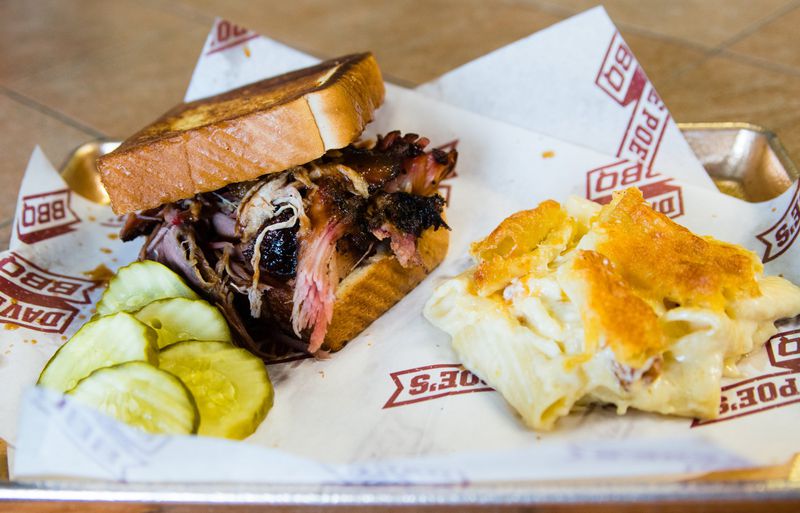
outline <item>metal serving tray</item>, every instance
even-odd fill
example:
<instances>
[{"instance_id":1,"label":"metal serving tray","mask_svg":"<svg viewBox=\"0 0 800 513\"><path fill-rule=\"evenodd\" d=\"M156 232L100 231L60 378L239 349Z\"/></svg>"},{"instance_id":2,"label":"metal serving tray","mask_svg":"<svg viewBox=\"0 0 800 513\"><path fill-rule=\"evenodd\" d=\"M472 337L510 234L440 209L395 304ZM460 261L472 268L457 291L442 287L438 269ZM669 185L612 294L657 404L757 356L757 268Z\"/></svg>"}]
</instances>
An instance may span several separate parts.
<instances>
[{"instance_id":1,"label":"metal serving tray","mask_svg":"<svg viewBox=\"0 0 800 513\"><path fill-rule=\"evenodd\" d=\"M21 483L5 480L5 446L0 439L0 511L54 511L62 506L73 511L188 511L201 504L203 511L252 511L275 507L282 511L309 511L323 506L348 511L354 509L374 511L407 507L420 511L479 509L485 511L514 507L547 511L584 511L588 503L603 511L640 511L644 504L647 511L719 511L730 512L749 511L768 502L771 513L800 511L800 456L780 465L743 471L721 472L682 482L632 480L495 483L458 486L351 486L341 485L297 486L254 484L131 484L59 480ZM764 201L780 195L797 180L800 173L774 134L760 127L743 123L700 123L679 125L691 147L722 192L753 202ZM111 141L94 141L79 147L63 165L62 174L72 189L91 200L107 204L108 199L98 179L94 162L97 156L109 152L120 143Z\"/></svg>"}]
</instances>

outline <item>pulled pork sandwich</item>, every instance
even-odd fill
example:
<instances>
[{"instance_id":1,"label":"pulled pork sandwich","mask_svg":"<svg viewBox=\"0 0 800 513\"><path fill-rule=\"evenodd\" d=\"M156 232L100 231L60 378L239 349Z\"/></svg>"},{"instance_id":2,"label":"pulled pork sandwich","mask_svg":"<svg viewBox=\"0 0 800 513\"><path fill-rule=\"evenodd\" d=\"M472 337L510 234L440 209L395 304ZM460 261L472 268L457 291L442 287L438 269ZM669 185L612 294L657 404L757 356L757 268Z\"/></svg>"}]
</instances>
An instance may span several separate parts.
<instances>
[{"instance_id":1,"label":"pulled pork sandwich","mask_svg":"<svg viewBox=\"0 0 800 513\"><path fill-rule=\"evenodd\" d=\"M269 360L299 350L313 354L338 350L418 284L445 256L450 235L443 217L444 199L436 193L439 182L453 172L457 152L428 149L428 139L394 131L371 142L355 142L384 98L384 87L376 61L370 53L342 57L215 96L177 106L97 162L115 213L128 215L120 236L125 241L146 237L139 258L160 261L185 277L194 288L222 310L242 346Z\"/></svg>"}]
</instances>

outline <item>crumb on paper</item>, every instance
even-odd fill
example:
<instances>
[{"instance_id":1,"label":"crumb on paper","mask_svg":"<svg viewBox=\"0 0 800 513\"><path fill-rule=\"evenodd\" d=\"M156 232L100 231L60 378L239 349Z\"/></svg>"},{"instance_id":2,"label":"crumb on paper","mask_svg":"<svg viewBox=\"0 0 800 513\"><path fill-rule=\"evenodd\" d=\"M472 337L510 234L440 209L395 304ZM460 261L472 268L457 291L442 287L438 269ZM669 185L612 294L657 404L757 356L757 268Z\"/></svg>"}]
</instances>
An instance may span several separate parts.
<instances>
[{"instance_id":1,"label":"crumb on paper","mask_svg":"<svg viewBox=\"0 0 800 513\"><path fill-rule=\"evenodd\" d=\"M100 251L106 254L109 254L113 252L111 249L103 247L104 248L100 248Z\"/></svg>"},{"instance_id":2,"label":"crumb on paper","mask_svg":"<svg viewBox=\"0 0 800 513\"><path fill-rule=\"evenodd\" d=\"M110 270L106 265L101 263L96 267L92 270L81 273L86 276L93 281L98 282L107 283L114 275L113 271Z\"/></svg>"},{"instance_id":3,"label":"crumb on paper","mask_svg":"<svg viewBox=\"0 0 800 513\"><path fill-rule=\"evenodd\" d=\"M251 58L251 52L249 48L249 45L245 45L243 48L245 56L249 58L250 56Z\"/></svg>"},{"instance_id":4,"label":"crumb on paper","mask_svg":"<svg viewBox=\"0 0 800 513\"><path fill-rule=\"evenodd\" d=\"M62 336L60 337L62 341L66 341L67 339L68 338L64 335L60 335Z\"/></svg>"},{"instance_id":5,"label":"crumb on paper","mask_svg":"<svg viewBox=\"0 0 800 513\"><path fill-rule=\"evenodd\" d=\"M115 240L119 239L119 235L116 233L110 233L106 236L111 240Z\"/></svg>"},{"instance_id":6,"label":"crumb on paper","mask_svg":"<svg viewBox=\"0 0 800 513\"><path fill-rule=\"evenodd\" d=\"M547 150L542 152L541 155L542 158L545 159L553 158L555 156L555 152L551 150Z\"/></svg>"},{"instance_id":7,"label":"crumb on paper","mask_svg":"<svg viewBox=\"0 0 800 513\"><path fill-rule=\"evenodd\" d=\"M20 326L15 324L7 323L4 325L4 329L7 330L11 331L12 330L16 330L20 328Z\"/></svg>"},{"instance_id":8,"label":"crumb on paper","mask_svg":"<svg viewBox=\"0 0 800 513\"><path fill-rule=\"evenodd\" d=\"M321 370L322 371L318 371L319 374L324 380L325 376L325 372Z\"/></svg>"},{"instance_id":9,"label":"crumb on paper","mask_svg":"<svg viewBox=\"0 0 800 513\"><path fill-rule=\"evenodd\" d=\"M96 217L91 215L87 217L90 222L94 222L96 221Z\"/></svg>"},{"instance_id":10,"label":"crumb on paper","mask_svg":"<svg viewBox=\"0 0 800 513\"><path fill-rule=\"evenodd\" d=\"M78 319L82 320L86 319L86 316L82 314L77 315Z\"/></svg>"},{"instance_id":11,"label":"crumb on paper","mask_svg":"<svg viewBox=\"0 0 800 513\"><path fill-rule=\"evenodd\" d=\"M771 208L771 212L774 212L772 213L776 212L777 208L776 210L776 207L773 207Z\"/></svg>"}]
</instances>

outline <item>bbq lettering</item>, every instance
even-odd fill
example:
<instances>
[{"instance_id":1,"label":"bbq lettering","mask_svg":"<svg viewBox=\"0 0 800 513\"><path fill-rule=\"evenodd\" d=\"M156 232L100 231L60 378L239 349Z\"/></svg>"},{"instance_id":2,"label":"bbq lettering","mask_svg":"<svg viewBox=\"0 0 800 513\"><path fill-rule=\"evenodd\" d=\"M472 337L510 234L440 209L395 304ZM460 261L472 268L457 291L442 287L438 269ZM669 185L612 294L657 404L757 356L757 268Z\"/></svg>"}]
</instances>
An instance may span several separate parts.
<instances>
[{"instance_id":1,"label":"bbq lettering","mask_svg":"<svg viewBox=\"0 0 800 513\"><path fill-rule=\"evenodd\" d=\"M74 225L81 221L70 206L71 194L69 190L60 190L51 192L23 197L21 209L16 226L18 238L27 244L31 244L74 231Z\"/></svg>"},{"instance_id":2,"label":"bbq lettering","mask_svg":"<svg viewBox=\"0 0 800 513\"><path fill-rule=\"evenodd\" d=\"M623 108L633 104L631 118L615 155L623 160L587 172L587 198L603 204L610 202L612 190L635 186L640 188L644 196L656 210L672 218L678 217L684 213L681 188L670 179L664 177L653 171L653 166L670 117L665 105L649 81L630 50L619 34L615 32L595 80L595 84Z\"/></svg>"},{"instance_id":3,"label":"bbq lettering","mask_svg":"<svg viewBox=\"0 0 800 513\"><path fill-rule=\"evenodd\" d=\"M595 81L596 85L623 107L638 99L647 80L641 68L632 53L619 34L615 32Z\"/></svg>"},{"instance_id":4,"label":"bbq lettering","mask_svg":"<svg viewBox=\"0 0 800 513\"><path fill-rule=\"evenodd\" d=\"M38 331L57 333L64 333L79 311L78 305L88 305L90 301L89 292L99 285L92 281L51 273L39 267L22 257L12 252L5 255L0 261L0 322L10 323Z\"/></svg>"},{"instance_id":5,"label":"bbq lettering","mask_svg":"<svg viewBox=\"0 0 800 513\"><path fill-rule=\"evenodd\" d=\"M207 55L234 47L242 44L257 37L259 35L241 26L235 24L227 20L218 20L213 30L213 36L211 41L208 46Z\"/></svg>"},{"instance_id":6,"label":"bbq lettering","mask_svg":"<svg viewBox=\"0 0 800 513\"><path fill-rule=\"evenodd\" d=\"M612 200L612 191L635 186L641 190L644 198L649 202L653 209L672 218L678 217L684 213L681 188L669 179L638 162L629 160L621 160L611 164L591 170L587 173L586 190L586 198L601 204L607 204Z\"/></svg>"}]
</instances>

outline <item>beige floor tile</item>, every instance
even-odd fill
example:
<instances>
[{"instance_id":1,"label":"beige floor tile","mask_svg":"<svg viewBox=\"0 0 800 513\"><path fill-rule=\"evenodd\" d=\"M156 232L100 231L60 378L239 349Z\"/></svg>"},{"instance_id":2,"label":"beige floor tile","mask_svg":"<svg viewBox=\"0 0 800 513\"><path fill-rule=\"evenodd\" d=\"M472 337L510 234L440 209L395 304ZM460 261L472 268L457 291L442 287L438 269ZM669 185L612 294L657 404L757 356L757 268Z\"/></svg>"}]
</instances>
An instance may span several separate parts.
<instances>
[{"instance_id":1,"label":"beige floor tile","mask_svg":"<svg viewBox=\"0 0 800 513\"><path fill-rule=\"evenodd\" d=\"M623 30L622 35L653 84L659 89L660 84L665 83L678 73L699 63L706 57L707 53L697 47L664 40L660 38L647 36Z\"/></svg>"},{"instance_id":2,"label":"beige floor tile","mask_svg":"<svg viewBox=\"0 0 800 513\"><path fill-rule=\"evenodd\" d=\"M769 23L729 48L732 52L764 60L773 63L793 68L800 71L800 36L798 36L798 27L800 27L800 5L797 8Z\"/></svg>"},{"instance_id":3,"label":"beige floor tile","mask_svg":"<svg viewBox=\"0 0 800 513\"><path fill-rule=\"evenodd\" d=\"M658 34L707 46L714 47L735 36L754 24L766 19L790 3L790 0L760 0L756 2L749 0L666 0L652 1L629 0L527 0L532 4L549 6L558 12L564 10L579 12L602 3L616 24L627 25Z\"/></svg>"},{"instance_id":4,"label":"beige floor tile","mask_svg":"<svg viewBox=\"0 0 800 513\"><path fill-rule=\"evenodd\" d=\"M13 224L12 224L11 220L7 220L0 224L0 251L8 250L9 241L11 236ZM4 480L3 473L4 457L2 444L2 440L0 438L0 481ZM7 480L7 473L6 478Z\"/></svg>"},{"instance_id":5,"label":"beige floor tile","mask_svg":"<svg viewBox=\"0 0 800 513\"><path fill-rule=\"evenodd\" d=\"M800 76L785 73L738 61L726 56L718 56L710 59L688 72L659 87L660 93L676 119L682 122L725 121L741 121L754 123L776 131L796 163L800 161L800 125L797 121L800 110Z\"/></svg>"},{"instance_id":6,"label":"beige floor tile","mask_svg":"<svg viewBox=\"0 0 800 513\"><path fill-rule=\"evenodd\" d=\"M274 38L321 56L330 56L368 49L375 52L386 75L411 83L419 83L432 79L457 66L558 21L560 17L530 6L475 0L414 0L402 2L378 2L366 0L347 0L340 2L305 0L268 2L207 0L182 0L208 15L220 15Z\"/></svg>"},{"instance_id":7,"label":"beige floor tile","mask_svg":"<svg viewBox=\"0 0 800 513\"><path fill-rule=\"evenodd\" d=\"M0 3L0 19L12 18L20 20L20 24L3 24L11 28L0 32L0 81L9 88L112 136L128 135L181 100L208 29L207 24L158 8L155 2L126 0L111 2L96 0L65 2L54 0L27 1L9 0Z\"/></svg>"},{"instance_id":8,"label":"beige floor tile","mask_svg":"<svg viewBox=\"0 0 800 513\"><path fill-rule=\"evenodd\" d=\"M93 138L92 134L87 133L15 100L0 92L0 151L2 155L0 162L0 222L4 221L14 214L19 185L32 151L37 144L41 146L44 152L55 166L60 167L69 153L80 144Z\"/></svg>"}]
</instances>

